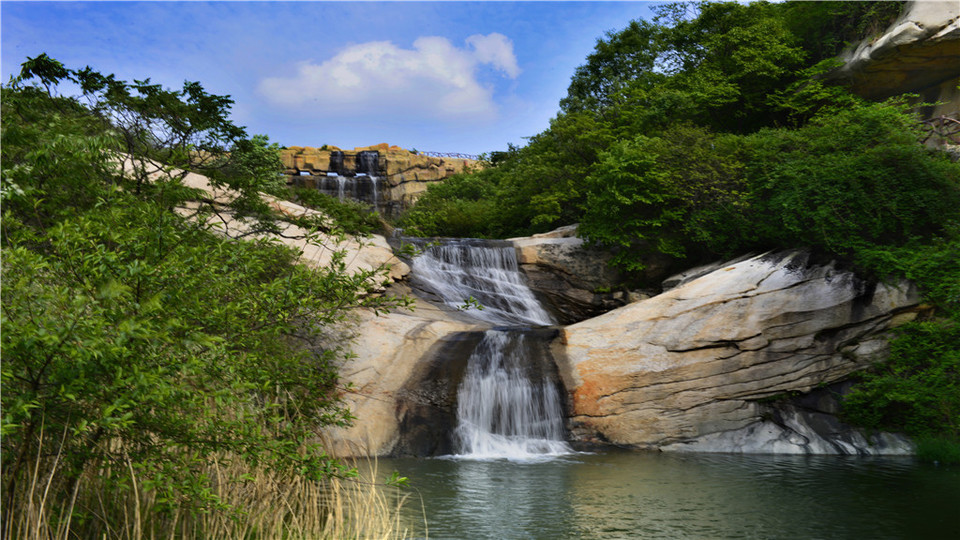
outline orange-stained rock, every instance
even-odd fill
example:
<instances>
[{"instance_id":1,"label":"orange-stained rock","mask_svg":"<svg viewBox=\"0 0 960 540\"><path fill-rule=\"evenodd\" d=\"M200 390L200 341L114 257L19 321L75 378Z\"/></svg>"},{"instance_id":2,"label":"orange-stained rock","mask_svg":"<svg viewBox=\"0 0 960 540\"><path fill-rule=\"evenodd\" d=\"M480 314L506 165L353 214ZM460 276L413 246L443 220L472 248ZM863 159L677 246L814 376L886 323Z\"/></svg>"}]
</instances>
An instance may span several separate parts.
<instances>
[{"instance_id":1,"label":"orange-stained rock","mask_svg":"<svg viewBox=\"0 0 960 540\"><path fill-rule=\"evenodd\" d=\"M819 385L841 380L885 357L888 329L916 316L919 298L915 287L909 283L871 284L830 263L817 263L804 251L768 254L733 263L653 297L564 328L553 346L560 372L571 395L574 435L584 440L605 440L624 446L659 447L725 431L744 428L761 420L757 400L787 392L807 392Z\"/></svg>"}]
</instances>

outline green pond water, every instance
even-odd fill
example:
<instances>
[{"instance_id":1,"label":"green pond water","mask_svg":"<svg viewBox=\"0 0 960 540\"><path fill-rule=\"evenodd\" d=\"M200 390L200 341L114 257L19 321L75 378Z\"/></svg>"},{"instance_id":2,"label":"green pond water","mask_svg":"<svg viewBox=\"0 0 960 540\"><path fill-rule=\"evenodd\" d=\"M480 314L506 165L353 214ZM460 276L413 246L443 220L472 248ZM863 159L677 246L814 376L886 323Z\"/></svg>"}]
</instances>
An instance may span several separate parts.
<instances>
[{"instance_id":1,"label":"green pond water","mask_svg":"<svg viewBox=\"0 0 960 540\"><path fill-rule=\"evenodd\" d=\"M826 456L761 456L608 452L519 461L444 458L380 460L379 470L394 470L409 478L412 495L404 509L406 524L422 532L425 517L429 539L691 538L698 539L960 539L960 468L922 464L911 458L873 458Z\"/></svg>"}]
</instances>

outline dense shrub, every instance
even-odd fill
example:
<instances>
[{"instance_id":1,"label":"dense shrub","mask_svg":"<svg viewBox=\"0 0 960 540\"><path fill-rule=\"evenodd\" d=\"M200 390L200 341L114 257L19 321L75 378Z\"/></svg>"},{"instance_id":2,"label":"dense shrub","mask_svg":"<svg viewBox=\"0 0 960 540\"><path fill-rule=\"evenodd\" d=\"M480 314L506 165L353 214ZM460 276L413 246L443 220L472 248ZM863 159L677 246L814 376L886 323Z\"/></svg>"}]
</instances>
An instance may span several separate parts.
<instances>
[{"instance_id":1,"label":"dense shrub","mask_svg":"<svg viewBox=\"0 0 960 540\"><path fill-rule=\"evenodd\" d=\"M130 85L88 69L73 72L45 55L25 62L22 75L2 90L2 273L2 466L3 530L70 530L69 536L100 537L128 507L82 508L77 500L105 500L96 493L80 493L94 484L112 500L140 500L141 493L153 494L154 509L199 514L224 510L208 472L213 459L311 481L348 472L325 453L316 436L322 425L343 425L351 418L339 401L336 362L347 355L346 324L351 308L388 305L393 301L368 295L382 277L375 271L347 274L342 253L328 267L312 270L296 263L297 252L269 240L236 241L218 234L214 213L226 211L261 218L249 222L255 232L275 231L278 219L258 194L278 186L279 160L264 138L249 139L226 119L230 99L206 94L196 82L179 91L163 90L144 81ZM223 209L182 183L188 168L216 170L212 181L239 194L232 209ZM79 81L89 104L52 94L64 79ZM186 169L163 167L150 159L170 157ZM122 175L117 162L131 156L135 164ZM22 525L29 509L36 520Z\"/></svg>"},{"instance_id":2,"label":"dense shrub","mask_svg":"<svg viewBox=\"0 0 960 540\"><path fill-rule=\"evenodd\" d=\"M351 234L366 235L382 231L383 223L378 213L361 202L350 200L339 200L323 193L316 189L304 188L290 188L287 192L289 199L301 205L321 212L331 219L319 224L327 232L340 231Z\"/></svg>"}]
</instances>

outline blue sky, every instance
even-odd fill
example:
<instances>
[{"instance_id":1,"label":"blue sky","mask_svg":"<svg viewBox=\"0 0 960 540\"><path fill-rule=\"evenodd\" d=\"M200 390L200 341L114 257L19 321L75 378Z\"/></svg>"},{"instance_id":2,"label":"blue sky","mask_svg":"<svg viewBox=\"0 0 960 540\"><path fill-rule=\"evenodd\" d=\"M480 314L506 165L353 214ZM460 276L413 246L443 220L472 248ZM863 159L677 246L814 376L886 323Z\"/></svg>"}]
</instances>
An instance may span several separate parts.
<instances>
[{"instance_id":1,"label":"blue sky","mask_svg":"<svg viewBox=\"0 0 960 540\"><path fill-rule=\"evenodd\" d=\"M165 86L179 88L185 80L200 81L208 92L229 95L235 100L232 119L253 134L262 133L283 145L356 147L386 142L420 150L473 153L505 149L546 128L574 72L605 31L623 29L632 19L651 17L648 2L20 2L0 1L0 68L5 83L25 59L45 52L71 68L90 67L126 80L149 78Z\"/></svg>"}]
</instances>

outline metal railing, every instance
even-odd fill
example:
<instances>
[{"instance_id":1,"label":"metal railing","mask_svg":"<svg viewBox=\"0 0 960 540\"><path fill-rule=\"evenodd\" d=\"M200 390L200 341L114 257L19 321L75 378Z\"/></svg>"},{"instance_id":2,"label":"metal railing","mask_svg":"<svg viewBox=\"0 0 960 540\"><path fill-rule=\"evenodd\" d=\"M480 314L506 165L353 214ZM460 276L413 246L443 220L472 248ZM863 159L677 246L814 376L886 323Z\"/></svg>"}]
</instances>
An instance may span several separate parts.
<instances>
[{"instance_id":1,"label":"metal railing","mask_svg":"<svg viewBox=\"0 0 960 540\"><path fill-rule=\"evenodd\" d=\"M461 153L447 152L421 151L414 151L415 154L422 155L430 157L445 157L467 159L474 160L478 160L479 156L477 155Z\"/></svg>"}]
</instances>

